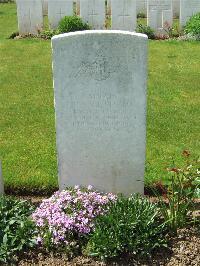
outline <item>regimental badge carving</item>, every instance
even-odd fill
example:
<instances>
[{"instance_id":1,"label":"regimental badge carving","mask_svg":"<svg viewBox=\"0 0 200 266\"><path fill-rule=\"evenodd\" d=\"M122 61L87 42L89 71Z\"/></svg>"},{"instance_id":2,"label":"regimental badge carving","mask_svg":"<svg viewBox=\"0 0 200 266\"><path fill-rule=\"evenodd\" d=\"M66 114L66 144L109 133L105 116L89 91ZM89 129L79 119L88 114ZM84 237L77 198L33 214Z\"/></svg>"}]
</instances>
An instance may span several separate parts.
<instances>
[{"instance_id":1,"label":"regimental badge carving","mask_svg":"<svg viewBox=\"0 0 200 266\"><path fill-rule=\"evenodd\" d=\"M101 50L100 49L97 53L97 54L93 61L82 61L80 67L79 67L77 72L75 75L75 77L83 76L87 76L94 79L94 80L101 81L108 79L113 73L118 72L118 70L120 66L120 62L116 60L113 60L113 58L107 57L104 54L106 53Z\"/></svg>"}]
</instances>

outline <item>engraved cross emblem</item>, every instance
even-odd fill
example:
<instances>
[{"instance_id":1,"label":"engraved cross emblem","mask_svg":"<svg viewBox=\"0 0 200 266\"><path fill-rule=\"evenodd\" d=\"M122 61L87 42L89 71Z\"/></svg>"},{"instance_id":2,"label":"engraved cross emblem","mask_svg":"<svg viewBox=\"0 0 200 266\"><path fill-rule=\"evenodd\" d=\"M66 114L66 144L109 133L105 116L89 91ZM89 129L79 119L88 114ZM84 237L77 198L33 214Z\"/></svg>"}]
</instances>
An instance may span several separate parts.
<instances>
[{"instance_id":1,"label":"engraved cross emblem","mask_svg":"<svg viewBox=\"0 0 200 266\"><path fill-rule=\"evenodd\" d=\"M119 15L119 17L122 17L123 21L123 26L125 23L125 19L128 19L126 18L131 17L128 11L128 8L127 3L128 5L127 1L124 1L123 5L123 9L122 14Z\"/></svg>"},{"instance_id":2,"label":"engraved cross emblem","mask_svg":"<svg viewBox=\"0 0 200 266\"><path fill-rule=\"evenodd\" d=\"M92 5L92 9L90 12L89 10L88 16L92 18L91 19L92 25L94 23L94 19L96 15L97 17L99 15L97 11L95 9L95 0L94 0ZM90 10L90 8L88 9Z\"/></svg>"},{"instance_id":3,"label":"engraved cross emblem","mask_svg":"<svg viewBox=\"0 0 200 266\"><path fill-rule=\"evenodd\" d=\"M98 13L95 12L95 10L91 10L93 11L87 15L90 17L91 17L91 22L93 25L95 17L96 16L98 16Z\"/></svg>"},{"instance_id":4,"label":"engraved cross emblem","mask_svg":"<svg viewBox=\"0 0 200 266\"><path fill-rule=\"evenodd\" d=\"M60 7L59 10L57 14L59 15L60 19L62 19L65 15L65 14Z\"/></svg>"}]
</instances>

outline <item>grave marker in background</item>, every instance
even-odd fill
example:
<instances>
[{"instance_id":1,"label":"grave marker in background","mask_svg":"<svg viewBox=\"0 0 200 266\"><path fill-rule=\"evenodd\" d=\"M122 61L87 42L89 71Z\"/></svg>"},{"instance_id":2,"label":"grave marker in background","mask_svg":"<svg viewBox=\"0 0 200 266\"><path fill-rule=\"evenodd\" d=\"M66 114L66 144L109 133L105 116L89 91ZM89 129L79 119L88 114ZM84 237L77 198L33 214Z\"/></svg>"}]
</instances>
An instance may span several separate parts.
<instances>
[{"instance_id":1,"label":"grave marker in background","mask_svg":"<svg viewBox=\"0 0 200 266\"><path fill-rule=\"evenodd\" d=\"M200 0L180 0L180 25L181 27L185 26L186 23L192 15L193 15L200 12Z\"/></svg>"},{"instance_id":2,"label":"grave marker in background","mask_svg":"<svg viewBox=\"0 0 200 266\"><path fill-rule=\"evenodd\" d=\"M22 0L18 0L16 1L17 5L17 10L18 24L19 34L21 35L25 35L30 34L37 35L39 30L41 30L43 26L43 9L42 0L32 0L26 1Z\"/></svg>"},{"instance_id":3,"label":"grave marker in background","mask_svg":"<svg viewBox=\"0 0 200 266\"><path fill-rule=\"evenodd\" d=\"M89 24L92 28L93 29L104 29L105 27L105 1L93 0L80 0L80 15L83 20Z\"/></svg>"},{"instance_id":4,"label":"grave marker in background","mask_svg":"<svg viewBox=\"0 0 200 266\"><path fill-rule=\"evenodd\" d=\"M48 0L48 16L50 28L55 29L56 29L61 19L66 16L72 16L73 14L73 0Z\"/></svg>"},{"instance_id":5,"label":"grave marker in background","mask_svg":"<svg viewBox=\"0 0 200 266\"><path fill-rule=\"evenodd\" d=\"M111 3L111 10L112 18L111 16L112 24L112 29L117 30L123 30L134 31L137 25L136 3L136 0L112 0Z\"/></svg>"},{"instance_id":6,"label":"grave marker in background","mask_svg":"<svg viewBox=\"0 0 200 266\"><path fill-rule=\"evenodd\" d=\"M147 3L147 25L151 27L153 29L158 33L166 33L167 28L172 26L173 20L172 0L148 0Z\"/></svg>"},{"instance_id":7,"label":"grave marker in background","mask_svg":"<svg viewBox=\"0 0 200 266\"><path fill-rule=\"evenodd\" d=\"M78 184L86 186L90 184L99 190L117 193L131 194L135 192L144 193L145 148L146 136L146 91L147 69L147 36L142 34L120 31L105 31L86 31L59 35L52 38L53 58L53 69L56 116L56 129L59 172L59 185L60 189Z\"/></svg>"}]
</instances>

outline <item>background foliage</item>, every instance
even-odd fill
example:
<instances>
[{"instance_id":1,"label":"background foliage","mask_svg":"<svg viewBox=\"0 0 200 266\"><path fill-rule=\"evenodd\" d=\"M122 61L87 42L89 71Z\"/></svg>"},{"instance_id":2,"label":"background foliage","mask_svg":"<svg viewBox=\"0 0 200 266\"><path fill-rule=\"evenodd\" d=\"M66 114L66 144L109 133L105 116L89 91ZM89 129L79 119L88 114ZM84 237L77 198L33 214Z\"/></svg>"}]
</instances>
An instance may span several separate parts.
<instances>
[{"instance_id":1,"label":"background foliage","mask_svg":"<svg viewBox=\"0 0 200 266\"><path fill-rule=\"evenodd\" d=\"M23 250L33 247L36 243L34 236L35 228L34 223L31 221L30 216L34 209L32 205L26 201L17 200L13 198L7 197L2 197L1 195L0 200L0 262L10 262L14 259L14 255L16 255Z\"/></svg>"},{"instance_id":2,"label":"background foliage","mask_svg":"<svg viewBox=\"0 0 200 266\"><path fill-rule=\"evenodd\" d=\"M193 34L191 35L196 36L200 38L200 13L193 15L188 21L186 24L185 29L185 33L189 34Z\"/></svg>"}]
</instances>

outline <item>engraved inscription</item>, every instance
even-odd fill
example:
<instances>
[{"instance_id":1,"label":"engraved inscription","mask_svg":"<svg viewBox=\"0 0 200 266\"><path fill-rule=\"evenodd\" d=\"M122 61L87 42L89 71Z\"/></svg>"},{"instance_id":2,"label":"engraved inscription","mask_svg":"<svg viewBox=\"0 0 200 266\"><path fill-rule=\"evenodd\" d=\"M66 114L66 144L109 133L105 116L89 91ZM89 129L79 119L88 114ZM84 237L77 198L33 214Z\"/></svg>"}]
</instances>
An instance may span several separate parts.
<instances>
[{"instance_id":1,"label":"engraved inscription","mask_svg":"<svg viewBox=\"0 0 200 266\"><path fill-rule=\"evenodd\" d=\"M171 6L169 1L165 1L165 0L164 1L160 0L155 0L149 3L149 9L152 10L167 10L171 9Z\"/></svg>"},{"instance_id":2,"label":"engraved inscription","mask_svg":"<svg viewBox=\"0 0 200 266\"><path fill-rule=\"evenodd\" d=\"M197 11L197 8L200 12L200 4L199 0L189 0L189 1L184 3L186 9L187 8L192 9L196 9Z\"/></svg>"},{"instance_id":3,"label":"engraved inscription","mask_svg":"<svg viewBox=\"0 0 200 266\"><path fill-rule=\"evenodd\" d=\"M70 103L70 113L71 111L70 117L74 117L67 123L71 125L69 126L77 129L94 130L103 131L101 130L109 131L113 130L113 129L117 131L122 130L126 130L129 128L134 128L134 121L135 117L130 117L130 113L128 112L133 104L132 99L131 101L129 97L125 98L119 97L109 94L89 94L86 99L83 97L80 103L80 98L75 95L71 96Z\"/></svg>"}]
</instances>

